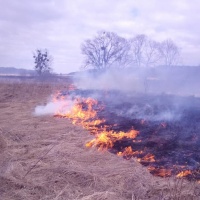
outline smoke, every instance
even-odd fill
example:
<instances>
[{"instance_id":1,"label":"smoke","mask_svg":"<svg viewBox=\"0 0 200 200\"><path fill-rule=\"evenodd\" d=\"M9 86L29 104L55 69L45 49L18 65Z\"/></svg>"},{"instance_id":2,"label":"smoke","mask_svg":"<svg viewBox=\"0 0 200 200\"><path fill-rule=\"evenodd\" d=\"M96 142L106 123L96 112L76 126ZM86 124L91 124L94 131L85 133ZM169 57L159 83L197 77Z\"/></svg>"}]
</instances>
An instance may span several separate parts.
<instances>
[{"instance_id":1,"label":"smoke","mask_svg":"<svg viewBox=\"0 0 200 200\"><path fill-rule=\"evenodd\" d=\"M117 115L131 119L138 119L150 121L176 121L180 119L181 118L181 114L177 110L165 109L160 108L160 110L159 111L155 109L155 108L148 104L143 104L145 105L137 106L139 105L134 105L128 109L122 109L117 111Z\"/></svg>"},{"instance_id":2,"label":"smoke","mask_svg":"<svg viewBox=\"0 0 200 200\"><path fill-rule=\"evenodd\" d=\"M102 71L88 71L75 75L74 80L75 86L80 89L89 90L116 90L128 92L133 91L141 91L143 86L142 80L138 79L138 76L128 72L128 71L120 69L118 70L114 70L110 69L112 70Z\"/></svg>"},{"instance_id":3,"label":"smoke","mask_svg":"<svg viewBox=\"0 0 200 200\"><path fill-rule=\"evenodd\" d=\"M74 76L74 83L77 88L87 90L117 90L123 92L127 92L131 93L135 92L153 94L163 94L161 93L185 96L193 95L196 96L200 96L199 86L200 82L199 80L200 72L200 68L196 67L170 67L164 66L162 67L145 67L121 68L105 70L101 71L97 70L90 70L78 73Z\"/></svg>"},{"instance_id":4,"label":"smoke","mask_svg":"<svg viewBox=\"0 0 200 200\"><path fill-rule=\"evenodd\" d=\"M200 70L196 67L164 67L148 68L149 67L143 68L118 68L100 71L96 70L89 70L78 73L74 76L74 84L80 91L76 91L76 95L91 97L103 102L110 107L105 109L109 112L114 112L119 116L138 119L144 119L154 121L174 121L181 120L184 111L187 110L194 109L200 105L200 100L198 97L200 96L199 83Z\"/></svg>"},{"instance_id":5,"label":"smoke","mask_svg":"<svg viewBox=\"0 0 200 200\"><path fill-rule=\"evenodd\" d=\"M49 102L45 105L40 105L36 107L34 113L36 116L43 115L53 115L57 113L61 114L65 114L69 112L73 106L74 105L74 101L67 99L65 100L59 100L55 102L53 101Z\"/></svg>"},{"instance_id":6,"label":"smoke","mask_svg":"<svg viewBox=\"0 0 200 200\"><path fill-rule=\"evenodd\" d=\"M95 70L89 70L77 73L73 77L74 85L78 88L73 91L63 91L63 96L67 95L70 99L60 100L53 102L49 102L48 104L41 106L37 106L35 109L35 115L51 115L59 112L62 114L69 111L75 103L74 100L80 97L90 97L104 103L107 105L106 112L115 112L118 116L127 117L131 119L144 119L154 121L172 121L181 120L184 110L194 109L195 107L199 107L200 103L198 96L200 93L199 89L198 72L200 72L197 68L181 67L170 68L164 67L158 68L128 68L124 69L120 68L101 71Z\"/></svg>"}]
</instances>

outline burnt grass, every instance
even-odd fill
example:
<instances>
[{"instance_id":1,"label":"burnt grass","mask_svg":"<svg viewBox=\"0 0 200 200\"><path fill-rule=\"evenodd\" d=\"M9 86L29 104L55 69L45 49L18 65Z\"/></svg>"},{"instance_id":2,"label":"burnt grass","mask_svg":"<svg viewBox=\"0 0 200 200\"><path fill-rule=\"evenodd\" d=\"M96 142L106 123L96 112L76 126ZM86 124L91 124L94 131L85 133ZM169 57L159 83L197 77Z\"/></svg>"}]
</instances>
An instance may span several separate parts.
<instances>
[{"instance_id":1,"label":"burnt grass","mask_svg":"<svg viewBox=\"0 0 200 200\"><path fill-rule=\"evenodd\" d=\"M0 199L5 200L20 200L24 199L35 200L49 200L54 199L61 200L65 199L70 200L98 200L102 199L113 200L121 200L140 199L144 200L167 199L199 200L200 185L195 181L190 182L186 179L177 179L173 177L161 178L150 174L146 167L137 162L134 157L130 160L126 160L109 152L99 152L96 148L89 149L85 147L85 143L94 138L88 131L77 125L73 125L69 119L53 117L53 115L48 115L34 116L34 108L39 105L47 105L51 96L57 94L58 91L67 91L70 86L71 82L61 81L38 82L38 80L33 81L17 80L10 80L0 81L0 110L1 108L0 123ZM118 118L122 123L127 113L123 112L117 114ZM98 115L107 113L107 118L111 118L112 108L109 112L104 109ZM140 119L135 119L135 126L140 124ZM125 122L121 129L127 127ZM130 118L130 122L133 123L133 118ZM113 95L109 95L103 97L107 98ZM123 143L132 141L124 140ZM113 116L111 119L118 119ZM114 148L118 148L116 143Z\"/></svg>"},{"instance_id":2,"label":"burnt grass","mask_svg":"<svg viewBox=\"0 0 200 200\"><path fill-rule=\"evenodd\" d=\"M161 169L171 170L171 175L175 175L185 170L191 170L192 174L187 175L187 179L192 180L190 179L200 180L200 98L192 96L187 97L162 94L163 95L135 94L133 95L116 91L107 91L106 93L102 91L84 90L76 90L69 92L62 92L61 95L70 95L73 99L77 96L86 97L93 97L98 100L99 104L94 108L97 112L97 118L105 119L105 123L98 125L101 126L108 125L107 129L113 130L117 132L122 131L126 132L134 128L134 129L139 131L139 133L135 140L129 139L123 139L116 142L110 152L116 153L131 145L133 151L141 151L144 153L135 156L138 158L142 158L148 154L153 154L155 158L155 162L153 162L142 160L141 162L144 166L153 167L152 174L157 175L157 173ZM100 104L104 108L102 109L98 109ZM126 157L124 158L128 159L131 157ZM166 174L167 177L170 174Z\"/></svg>"}]
</instances>

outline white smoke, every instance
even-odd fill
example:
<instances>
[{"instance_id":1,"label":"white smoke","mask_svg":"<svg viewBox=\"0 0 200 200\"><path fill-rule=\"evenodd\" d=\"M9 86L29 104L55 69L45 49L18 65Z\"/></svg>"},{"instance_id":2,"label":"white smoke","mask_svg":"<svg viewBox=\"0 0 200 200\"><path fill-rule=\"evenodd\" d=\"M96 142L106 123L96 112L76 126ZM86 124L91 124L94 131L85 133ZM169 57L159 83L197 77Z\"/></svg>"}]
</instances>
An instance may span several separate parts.
<instances>
[{"instance_id":1,"label":"white smoke","mask_svg":"<svg viewBox=\"0 0 200 200\"><path fill-rule=\"evenodd\" d=\"M85 90L118 90L118 91L131 93L134 92L156 94L170 94L182 96L188 96L192 95L196 96L200 96L199 87L200 82L196 74L200 74L200 69L197 73L195 68L173 67L175 68L160 67L154 68L142 67L138 68L134 67L132 68L112 68L108 70L89 70L75 74L74 77L74 83L77 88Z\"/></svg>"},{"instance_id":2,"label":"white smoke","mask_svg":"<svg viewBox=\"0 0 200 200\"><path fill-rule=\"evenodd\" d=\"M74 102L70 100L59 100L55 102L50 102L45 105L40 105L36 107L34 113L36 116L43 115L51 115L59 113L61 114L65 114L69 112L73 106L74 104Z\"/></svg>"},{"instance_id":3,"label":"white smoke","mask_svg":"<svg viewBox=\"0 0 200 200\"><path fill-rule=\"evenodd\" d=\"M85 90L112 90L117 90L126 92L133 91L139 91L143 90L143 83L139 78L138 80L138 76L123 70L109 70L102 72L98 72L98 71L93 73L89 72L86 72L76 75L74 79L75 80L75 84L77 88Z\"/></svg>"}]
</instances>

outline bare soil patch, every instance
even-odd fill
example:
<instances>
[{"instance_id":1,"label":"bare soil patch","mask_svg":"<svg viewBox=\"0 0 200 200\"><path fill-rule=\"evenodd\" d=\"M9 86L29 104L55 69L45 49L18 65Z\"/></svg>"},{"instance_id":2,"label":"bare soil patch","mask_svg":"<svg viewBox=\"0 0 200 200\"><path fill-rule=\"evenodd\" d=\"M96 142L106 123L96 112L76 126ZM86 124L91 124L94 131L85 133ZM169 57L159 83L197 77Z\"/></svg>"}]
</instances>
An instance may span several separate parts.
<instances>
[{"instance_id":1,"label":"bare soil patch","mask_svg":"<svg viewBox=\"0 0 200 200\"><path fill-rule=\"evenodd\" d=\"M87 149L84 144L93 137L79 126L72 125L70 121L66 119L56 118L52 116L34 116L34 109L37 105L46 104L51 94L61 89L67 89L68 83L57 83L13 82L1 82L0 85L0 155L0 199L5 200L20 200L24 199L35 200L59 200L63 199L68 200L95 200L106 199L110 200L153 199L200 199L199 192L200 191L199 184L180 179L175 182L173 178L163 179L152 175L134 159L126 160L108 152L99 152L95 149Z\"/></svg>"}]
</instances>

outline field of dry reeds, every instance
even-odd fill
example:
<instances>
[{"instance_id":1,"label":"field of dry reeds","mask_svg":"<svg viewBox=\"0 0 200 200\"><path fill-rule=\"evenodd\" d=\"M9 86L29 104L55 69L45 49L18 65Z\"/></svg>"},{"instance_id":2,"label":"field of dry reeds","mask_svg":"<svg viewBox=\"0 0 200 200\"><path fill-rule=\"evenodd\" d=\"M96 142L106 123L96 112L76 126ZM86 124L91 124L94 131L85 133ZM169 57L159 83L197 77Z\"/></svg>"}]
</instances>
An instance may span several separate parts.
<instances>
[{"instance_id":1,"label":"field of dry reeds","mask_svg":"<svg viewBox=\"0 0 200 200\"><path fill-rule=\"evenodd\" d=\"M84 144L93 137L85 130L78 126L73 125L69 120L54 117L49 115L45 116L34 116L34 110L37 105L45 105L48 101L50 95L61 89L66 89L68 82L56 83L57 82L16 81L8 80L6 81L0 81L0 181L0 200L7 200L77 200L140 200L150 199L171 200L196 200L200 199L200 184L193 182L189 182L183 179L165 178L161 178L152 176L145 167L141 166L135 159L126 160L108 152L100 152L95 149L87 149Z\"/></svg>"}]
</instances>

